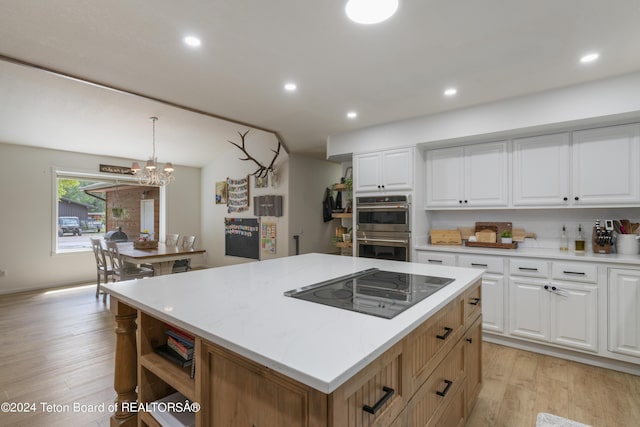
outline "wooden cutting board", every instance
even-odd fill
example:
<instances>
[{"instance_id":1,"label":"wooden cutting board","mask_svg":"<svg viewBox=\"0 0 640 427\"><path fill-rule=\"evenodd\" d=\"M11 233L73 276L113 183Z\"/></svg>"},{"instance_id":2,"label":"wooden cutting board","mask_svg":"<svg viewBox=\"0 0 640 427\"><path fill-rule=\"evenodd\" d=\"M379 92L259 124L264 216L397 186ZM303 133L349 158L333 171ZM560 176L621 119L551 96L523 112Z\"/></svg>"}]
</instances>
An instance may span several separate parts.
<instances>
[{"instance_id":1,"label":"wooden cutting board","mask_svg":"<svg viewBox=\"0 0 640 427\"><path fill-rule=\"evenodd\" d=\"M461 245L462 243L460 230L431 230L431 245Z\"/></svg>"},{"instance_id":2,"label":"wooden cutting board","mask_svg":"<svg viewBox=\"0 0 640 427\"><path fill-rule=\"evenodd\" d=\"M512 233L512 222L476 222L475 231L476 232L487 230L492 231L496 233L496 238L498 242L504 231L508 231Z\"/></svg>"}]
</instances>

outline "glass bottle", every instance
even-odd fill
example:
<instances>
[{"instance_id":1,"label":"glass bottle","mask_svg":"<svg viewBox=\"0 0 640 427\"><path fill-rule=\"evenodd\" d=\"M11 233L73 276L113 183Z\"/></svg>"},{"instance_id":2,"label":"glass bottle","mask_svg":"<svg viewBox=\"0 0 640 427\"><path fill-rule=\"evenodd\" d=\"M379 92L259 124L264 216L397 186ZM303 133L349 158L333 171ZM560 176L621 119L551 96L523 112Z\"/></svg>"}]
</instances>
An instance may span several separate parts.
<instances>
[{"instance_id":1,"label":"glass bottle","mask_svg":"<svg viewBox=\"0 0 640 427\"><path fill-rule=\"evenodd\" d=\"M562 230L562 232L560 240L560 251L568 251L569 247L568 238L566 233L566 229L565 225L563 225Z\"/></svg>"},{"instance_id":2,"label":"glass bottle","mask_svg":"<svg viewBox=\"0 0 640 427\"><path fill-rule=\"evenodd\" d=\"M575 252L584 252L585 250L585 238L583 233L582 230L581 224L579 224L578 233L575 240Z\"/></svg>"}]
</instances>

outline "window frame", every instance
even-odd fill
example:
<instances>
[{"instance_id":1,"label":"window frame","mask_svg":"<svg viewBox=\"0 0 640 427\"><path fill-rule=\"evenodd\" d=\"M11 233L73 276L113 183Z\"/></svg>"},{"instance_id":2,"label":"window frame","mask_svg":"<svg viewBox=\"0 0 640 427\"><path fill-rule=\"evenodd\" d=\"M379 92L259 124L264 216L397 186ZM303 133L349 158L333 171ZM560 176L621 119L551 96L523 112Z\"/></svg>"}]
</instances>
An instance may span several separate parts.
<instances>
[{"instance_id":1,"label":"window frame","mask_svg":"<svg viewBox=\"0 0 640 427\"><path fill-rule=\"evenodd\" d=\"M143 187L153 187L150 185L141 185L134 176L126 175L118 175L85 171L78 169L52 167L52 204L51 227L51 252L52 256L83 253L92 251L90 247L85 248L63 249L58 249L58 218L59 214L58 205L58 179L92 180L117 184L126 183L129 185L137 185ZM159 188L159 237L160 241L164 241L166 234L166 187L162 186L152 186Z\"/></svg>"}]
</instances>

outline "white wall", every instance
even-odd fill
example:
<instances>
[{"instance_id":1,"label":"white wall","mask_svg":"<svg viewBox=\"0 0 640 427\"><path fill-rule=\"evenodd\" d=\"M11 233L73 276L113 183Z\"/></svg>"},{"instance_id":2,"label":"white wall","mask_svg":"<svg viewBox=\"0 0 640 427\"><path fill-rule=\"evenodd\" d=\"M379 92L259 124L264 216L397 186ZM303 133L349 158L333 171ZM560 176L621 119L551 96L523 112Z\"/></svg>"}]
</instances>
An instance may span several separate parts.
<instances>
[{"instance_id":1,"label":"white wall","mask_svg":"<svg viewBox=\"0 0 640 427\"><path fill-rule=\"evenodd\" d=\"M340 164L298 155L290 155L290 187L289 196L291 201L290 206L290 242L289 255L295 255L295 242L292 235L299 235L299 254L312 252L329 253L337 251L331 240L335 235L335 228L340 225L337 219L324 223L322 212L322 201L327 187L339 182L342 175L342 168Z\"/></svg>"},{"instance_id":2,"label":"white wall","mask_svg":"<svg viewBox=\"0 0 640 427\"><path fill-rule=\"evenodd\" d=\"M329 136L327 143L327 158L341 158L352 153L372 151L416 144L436 144L444 141L459 142L469 138L488 140L493 137L507 137L513 132L541 132L588 124L612 123L640 118L640 72L593 82L448 112L380 125L342 134Z\"/></svg>"},{"instance_id":3,"label":"white wall","mask_svg":"<svg viewBox=\"0 0 640 427\"><path fill-rule=\"evenodd\" d=\"M55 175L52 171L53 166L68 171L98 173L100 163L128 166L133 160L20 146L0 143L0 224L2 228L0 242L0 269L7 271L7 275L0 278L0 293L16 292L79 283L89 283L95 281L95 261L92 252L52 254L54 234L52 230L56 196L54 192ZM200 169L176 166L176 181L167 188L167 230L182 230L196 235L200 233Z\"/></svg>"},{"instance_id":4,"label":"white wall","mask_svg":"<svg viewBox=\"0 0 640 427\"><path fill-rule=\"evenodd\" d=\"M254 172L257 167L253 162L239 160L246 157L239 149L227 143L220 151L217 157L202 169L201 182L202 193L201 198L201 223L202 247L207 251L206 264L211 267L215 267L250 262L255 260L245 258L225 256L225 248L224 221L225 217L253 217L253 197L257 195L283 195L283 217L263 217L263 221L276 222L277 232L276 254L263 256L261 259L287 256L289 252L289 207L290 199L288 195L289 187L289 156L282 148L275 164L279 179L277 187L270 187L262 189L255 189L254 178L250 179L250 203L249 210L245 212L229 214L225 204L215 204L215 183L230 178L241 178ZM272 161L277 144L274 134L252 129L245 138L247 151L264 165L268 165ZM240 144L240 136L236 133L228 135L227 139ZM244 132L247 128L239 128L238 131Z\"/></svg>"}]
</instances>

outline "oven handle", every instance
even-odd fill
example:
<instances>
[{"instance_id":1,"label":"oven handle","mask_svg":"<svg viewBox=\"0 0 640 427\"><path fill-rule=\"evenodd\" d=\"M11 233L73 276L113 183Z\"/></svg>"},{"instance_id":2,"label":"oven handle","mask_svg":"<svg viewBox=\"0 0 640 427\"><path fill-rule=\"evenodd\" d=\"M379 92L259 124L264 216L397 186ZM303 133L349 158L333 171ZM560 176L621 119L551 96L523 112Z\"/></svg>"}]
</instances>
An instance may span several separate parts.
<instances>
[{"instance_id":1,"label":"oven handle","mask_svg":"<svg viewBox=\"0 0 640 427\"><path fill-rule=\"evenodd\" d=\"M362 238L357 240L366 243L373 243L377 242L388 243L393 243L408 244L410 240L406 240L386 239L380 239L374 238L376 239L366 238Z\"/></svg>"},{"instance_id":2,"label":"oven handle","mask_svg":"<svg viewBox=\"0 0 640 427\"><path fill-rule=\"evenodd\" d=\"M358 206L358 209L362 211L365 210L381 210L398 209L409 209L411 205L405 204L401 204L403 205L372 205Z\"/></svg>"}]
</instances>

